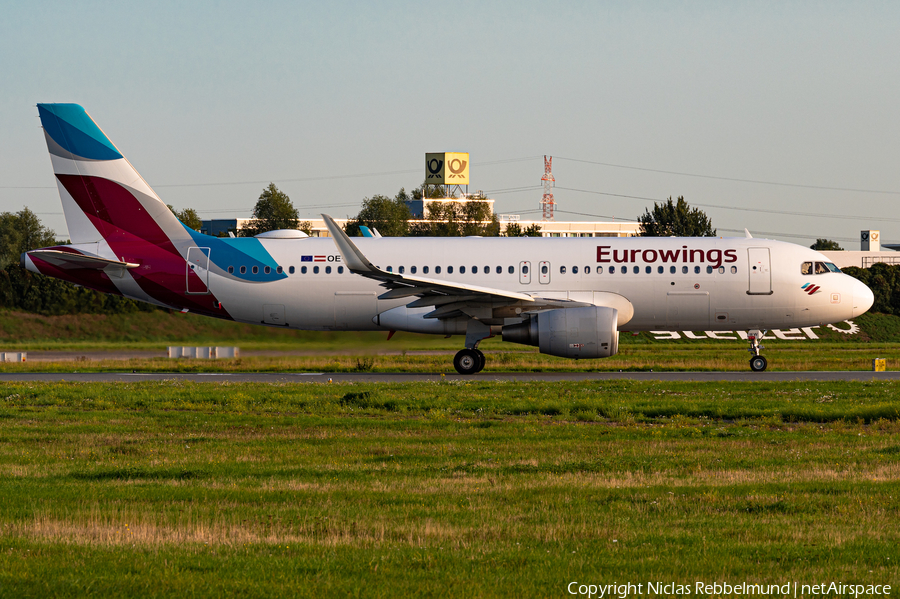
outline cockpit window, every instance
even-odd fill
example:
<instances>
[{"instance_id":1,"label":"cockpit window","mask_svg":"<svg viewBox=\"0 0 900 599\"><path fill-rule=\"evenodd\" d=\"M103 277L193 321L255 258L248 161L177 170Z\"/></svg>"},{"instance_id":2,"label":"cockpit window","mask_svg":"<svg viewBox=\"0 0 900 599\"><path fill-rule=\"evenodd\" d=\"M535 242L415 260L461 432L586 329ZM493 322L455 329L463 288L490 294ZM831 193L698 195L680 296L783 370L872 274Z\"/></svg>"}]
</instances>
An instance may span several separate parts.
<instances>
[{"instance_id":1,"label":"cockpit window","mask_svg":"<svg viewBox=\"0 0 900 599\"><path fill-rule=\"evenodd\" d=\"M842 272L839 267L832 263L825 263L826 267L832 272L842 273L840 272Z\"/></svg>"},{"instance_id":2,"label":"cockpit window","mask_svg":"<svg viewBox=\"0 0 900 599\"><path fill-rule=\"evenodd\" d=\"M816 262L815 265L815 273L818 274L823 274L829 272L829 269L826 267L824 262Z\"/></svg>"},{"instance_id":3,"label":"cockpit window","mask_svg":"<svg viewBox=\"0 0 900 599\"><path fill-rule=\"evenodd\" d=\"M811 275L812 273L812 269L813 263L811 262L803 262L801 266L801 274L804 275Z\"/></svg>"}]
</instances>

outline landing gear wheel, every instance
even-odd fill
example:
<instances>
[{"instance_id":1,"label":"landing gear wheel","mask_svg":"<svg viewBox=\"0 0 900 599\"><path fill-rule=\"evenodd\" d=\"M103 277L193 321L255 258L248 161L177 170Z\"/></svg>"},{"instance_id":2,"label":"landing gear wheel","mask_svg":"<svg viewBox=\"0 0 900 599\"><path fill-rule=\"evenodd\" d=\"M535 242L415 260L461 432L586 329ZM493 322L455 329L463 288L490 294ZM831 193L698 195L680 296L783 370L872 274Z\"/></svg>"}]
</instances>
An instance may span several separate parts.
<instances>
[{"instance_id":1,"label":"landing gear wheel","mask_svg":"<svg viewBox=\"0 0 900 599\"><path fill-rule=\"evenodd\" d=\"M466 375L476 374L483 366L483 357L478 357L481 352L471 349L462 349L454 356L454 367L459 374Z\"/></svg>"},{"instance_id":2,"label":"landing gear wheel","mask_svg":"<svg viewBox=\"0 0 900 599\"><path fill-rule=\"evenodd\" d=\"M751 370L755 372L761 372L766 370L767 366L767 359L763 356L759 355L751 358L750 363Z\"/></svg>"},{"instance_id":3,"label":"landing gear wheel","mask_svg":"<svg viewBox=\"0 0 900 599\"><path fill-rule=\"evenodd\" d=\"M486 364L486 358L484 354L479 349L474 349L479 359L479 365L475 373L481 372L484 368Z\"/></svg>"}]
</instances>

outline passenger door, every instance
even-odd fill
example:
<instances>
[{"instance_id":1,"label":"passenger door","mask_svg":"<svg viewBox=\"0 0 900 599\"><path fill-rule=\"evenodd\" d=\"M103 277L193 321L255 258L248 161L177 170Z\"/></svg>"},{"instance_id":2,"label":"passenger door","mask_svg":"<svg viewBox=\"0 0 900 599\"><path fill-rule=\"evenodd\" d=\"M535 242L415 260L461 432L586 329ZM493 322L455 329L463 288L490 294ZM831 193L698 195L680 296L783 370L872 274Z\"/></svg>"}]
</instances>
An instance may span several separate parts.
<instances>
[{"instance_id":1,"label":"passenger door","mask_svg":"<svg viewBox=\"0 0 900 599\"><path fill-rule=\"evenodd\" d=\"M749 268L749 273L748 294L753 295L772 295L770 259L770 253L768 248L748 248Z\"/></svg>"}]
</instances>

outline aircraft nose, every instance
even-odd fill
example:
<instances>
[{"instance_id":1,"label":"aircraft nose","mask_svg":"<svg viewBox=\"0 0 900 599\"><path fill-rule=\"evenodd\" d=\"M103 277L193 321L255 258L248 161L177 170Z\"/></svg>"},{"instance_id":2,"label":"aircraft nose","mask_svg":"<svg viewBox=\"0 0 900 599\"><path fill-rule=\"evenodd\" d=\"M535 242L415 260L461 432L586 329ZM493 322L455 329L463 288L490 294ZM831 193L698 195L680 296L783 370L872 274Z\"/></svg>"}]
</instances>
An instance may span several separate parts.
<instances>
[{"instance_id":1,"label":"aircraft nose","mask_svg":"<svg viewBox=\"0 0 900 599\"><path fill-rule=\"evenodd\" d=\"M874 302L874 295L870 288L860 281L854 279L853 284L853 307L852 311L854 317L864 313L870 309Z\"/></svg>"}]
</instances>

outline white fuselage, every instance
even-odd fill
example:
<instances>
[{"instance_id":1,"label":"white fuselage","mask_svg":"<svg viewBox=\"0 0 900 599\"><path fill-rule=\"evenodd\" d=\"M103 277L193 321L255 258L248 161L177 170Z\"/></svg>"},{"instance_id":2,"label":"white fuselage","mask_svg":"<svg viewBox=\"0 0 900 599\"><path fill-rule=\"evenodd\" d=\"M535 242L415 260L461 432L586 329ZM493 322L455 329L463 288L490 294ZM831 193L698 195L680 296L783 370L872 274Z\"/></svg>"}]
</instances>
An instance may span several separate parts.
<instances>
[{"instance_id":1,"label":"white fuselage","mask_svg":"<svg viewBox=\"0 0 900 599\"><path fill-rule=\"evenodd\" d=\"M801 274L803 262L828 262L823 255L798 245L762 239L738 238L354 238L357 247L378 267L400 273L539 296L605 305L612 295L624 297L633 307L633 317L619 325L620 330L722 330L787 328L819 325L855 317L871 306L871 290L843 273ZM288 276L278 281L249 282L227 275L229 265L238 272L242 264L225 264L210 254L209 288L234 320L309 330L374 330L388 328L374 323L376 315L406 304L413 298L381 300L377 297L386 290L377 282L349 272L332 238L259 240ZM810 284L820 288L812 295Z\"/></svg>"}]
</instances>

